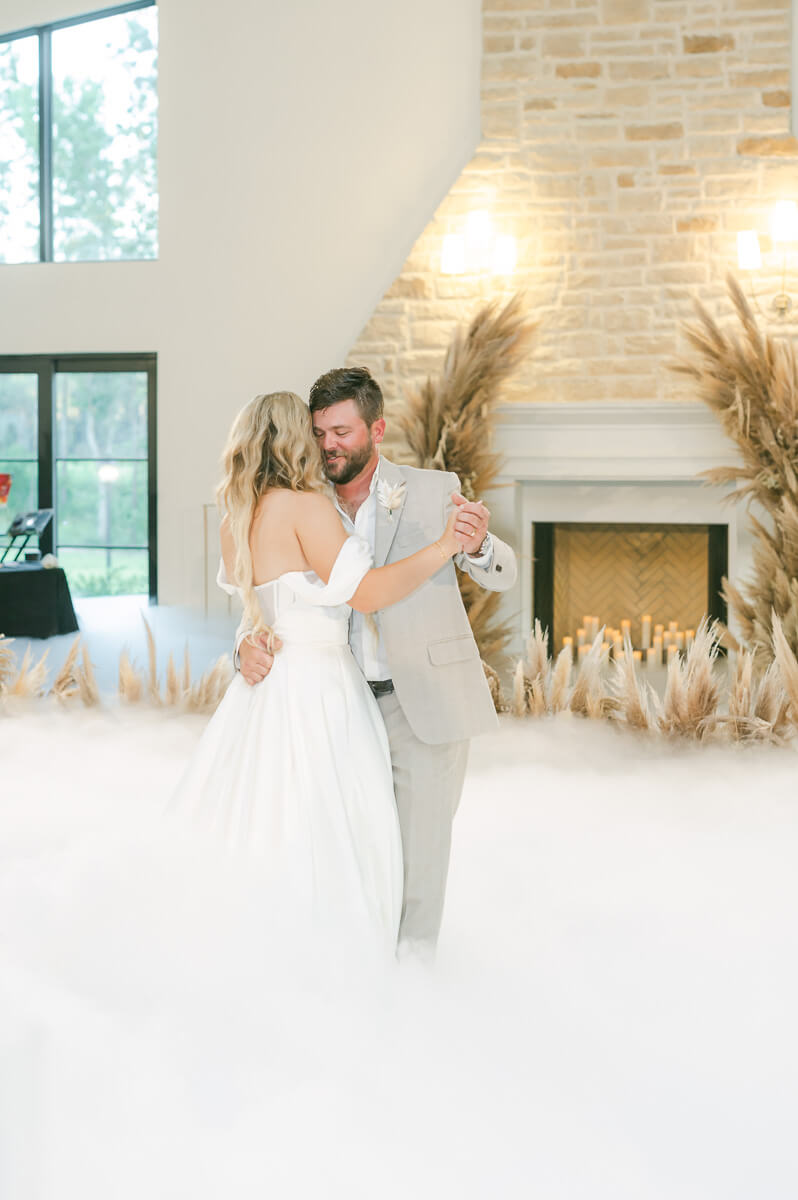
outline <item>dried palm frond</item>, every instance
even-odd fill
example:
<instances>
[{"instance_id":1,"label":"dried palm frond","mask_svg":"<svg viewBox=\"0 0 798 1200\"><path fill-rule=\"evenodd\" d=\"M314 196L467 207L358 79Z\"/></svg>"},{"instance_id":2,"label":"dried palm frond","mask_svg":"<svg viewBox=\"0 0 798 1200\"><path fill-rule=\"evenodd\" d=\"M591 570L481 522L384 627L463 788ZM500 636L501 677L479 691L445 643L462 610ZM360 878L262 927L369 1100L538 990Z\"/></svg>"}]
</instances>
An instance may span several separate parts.
<instances>
[{"instance_id":1,"label":"dried palm frond","mask_svg":"<svg viewBox=\"0 0 798 1200\"><path fill-rule=\"evenodd\" d=\"M80 698L84 705L88 707L100 705L100 695L93 667L86 645L82 645L81 664L76 674Z\"/></svg>"},{"instance_id":2,"label":"dried palm frond","mask_svg":"<svg viewBox=\"0 0 798 1200\"><path fill-rule=\"evenodd\" d=\"M15 663L15 656L13 652L10 648L13 642L14 638L6 638L0 634L0 697L9 689L11 676Z\"/></svg>"},{"instance_id":3,"label":"dried palm frond","mask_svg":"<svg viewBox=\"0 0 798 1200\"><path fill-rule=\"evenodd\" d=\"M144 689L144 683L141 673L132 665L127 649L123 649L120 654L118 668L118 692L121 699L128 703L137 703L141 701Z\"/></svg>"},{"instance_id":4,"label":"dried palm frond","mask_svg":"<svg viewBox=\"0 0 798 1200\"><path fill-rule=\"evenodd\" d=\"M499 675L496 670L483 661L482 666L489 688L495 711L501 713L510 711L504 699Z\"/></svg>"},{"instance_id":5,"label":"dried palm frond","mask_svg":"<svg viewBox=\"0 0 798 1200\"><path fill-rule=\"evenodd\" d=\"M535 617L534 626L528 637L526 645L526 672L531 681L538 677L545 678L550 665L548 646L549 634L548 629L544 630L539 619Z\"/></svg>"},{"instance_id":6,"label":"dried palm frond","mask_svg":"<svg viewBox=\"0 0 798 1200\"><path fill-rule=\"evenodd\" d=\"M604 630L602 629L594 640L589 651L578 665L578 673L571 696L569 706L572 713L594 719L599 719L611 714L617 705L617 701L605 689L601 670L604 657L603 644Z\"/></svg>"},{"instance_id":7,"label":"dried palm frond","mask_svg":"<svg viewBox=\"0 0 798 1200\"><path fill-rule=\"evenodd\" d=\"M30 644L25 651L19 671L16 677L11 683L8 690L10 695L17 697L33 698L43 695L46 689L46 680L47 672L46 661L50 652L47 648L34 664L32 650Z\"/></svg>"},{"instance_id":8,"label":"dried palm frond","mask_svg":"<svg viewBox=\"0 0 798 1200\"><path fill-rule=\"evenodd\" d=\"M543 630L540 622L537 618L527 641L526 660L519 660L515 672L513 711L518 715L529 713L536 716L543 715L547 710L547 681L550 674L551 664L548 653L548 630Z\"/></svg>"},{"instance_id":9,"label":"dried palm frond","mask_svg":"<svg viewBox=\"0 0 798 1200\"><path fill-rule=\"evenodd\" d=\"M570 645L566 645L560 652L553 667L550 671L549 685L547 691L548 710L553 713L561 712L568 706L573 658L572 650Z\"/></svg>"},{"instance_id":10,"label":"dried palm frond","mask_svg":"<svg viewBox=\"0 0 798 1200\"><path fill-rule=\"evenodd\" d=\"M179 704L182 698L183 693L177 673L172 653L170 653L167 664L164 703L170 706L175 706Z\"/></svg>"},{"instance_id":11,"label":"dried palm frond","mask_svg":"<svg viewBox=\"0 0 798 1200\"><path fill-rule=\"evenodd\" d=\"M156 706L161 704L160 690L157 672L157 659L155 641L150 626L142 615L142 619L145 629L145 634L147 642L148 654L147 698L150 703Z\"/></svg>"},{"instance_id":12,"label":"dried palm frond","mask_svg":"<svg viewBox=\"0 0 798 1200\"><path fill-rule=\"evenodd\" d=\"M230 656L225 654L221 656L213 666L207 670L193 686L185 698L186 707L189 711L213 713L218 705L229 685L233 672Z\"/></svg>"},{"instance_id":13,"label":"dried palm frond","mask_svg":"<svg viewBox=\"0 0 798 1200\"><path fill-rule=\"evenodd\" d=\"M81 639L79 635L74 638L64 663L55 678L50 692L61 702L69 701L79 694L79 687L76 664L81 645Z\"/></svg>"},{"instance_id":14,"label":"dried palm frond","mask_svg":"<svg viewBox=\"0 0 798 1200\"><path fill-rule=\"evenodd\" d=\"M516 716L524 716L528 713L526 680L523 660L519 659L516 665L513 678L513 695L511 709Z\"/></svg>"},{"instance_id":15,"label":"dried palm frond","mask_svg":"<svg viewBox=\"0 0 798 1200\"><path fill-rule=\"evenodd\" d=\"M633 729L647 731L656 725L659 706L658 701L649 684L638 678L630 639L626 637L623 659L613 662L613 672L610 682L611 692L618 705L613 713L614 717Z\"/></svg>"},{"instance_id":16,"label":"dried palm frond","mask_svg":"<svg viewBox=\"0 0 798 1200\"><path fill-rule=\"evenodd\" d=\"M186 641L184 649L183 669L182 678L182 690L184 695L190 691L191 685L191 666L188 642Z\"/></svg>"},{"instance_id":17,"label":"dried palm frond","mask_svg":"<svg viewBox=\"0 0 798 1200\"><path fill-rule=\"evenodd\" d=\"M761 505L768 524L750 517L756 537L752 578L743 592L724 579L724 596L739 621L745 643L755 654L757 668L764 670L770 659L772 611L780 617L788 644L798 652L798 362L793 342L763 335L736 279L730 275L726 281L741 329L741 337L723 332L703 306L697 304L699 323L685 330L698 360L677 365L675 369L695 380L699 397L717 414L725 433L737 444L742 463L704 473L711 482L737 485L732 498Z\"/></svg>"},{"instance_id":18,"label":"dried palm frond","mask_svg":"<svg viewBox=\"0 0 798 1200\"><path fill-rule=\"evenodd\" d=\"M772 637L775 662L788 702L788 716L794 726L798 728L798 661L794 652L788 643L779 617L774 613L772 617Z\"/></svg>"},{"instance_id":19,"label":"dried palm frond","mask_svg":"<svg viewBox=\"0 0 798 1200\"><path fill-rule=\"evenodd\" d=\"M664 733L703 740L715 731L717 725L720 688L714 669L720 641L720 631L717 623L703 620L696 631L695 639L684 660L677 653L668 664L666 689L659 718L659 727Z\"/></svg>"},{"instance_id":20,"label":"dried palm frond","mask_svg":"<svg viewBox=\"0 0 798 1200\"><path fill-rule=\"evenodd\" d=\"M406 442L406 460L416 466L454 472L459 478L460 490L467 499L481 499L495 481L502 459L492 448L493 411L501 398L502 386L528 355L538 326L526 316L523 298L519 293L503 306L494 301L480 308L466 330L457 329L446 355L440 377L428 378L421 388L407 397L404 410L397 414L397 425ZM485 593L464 574L460 579L463 600L483 659L504 648L512 630L508 624L496 625L495 616L500 601L496 593Z\"/></svg>"},{"instance_id":21,"label":"dried palm frond","mask_svg":"<svg viewBox=\"0 0 798 1200\"><path fill-rule=\"evenodd\" d=\"M781 685L778 669L775 663L771 664L763 675L754 670L754 655L749 651L744 650L738 653L733 678L730 684L728 696L728 714L720 719L724 730L731 739L741 742L766 741L781 743L786 740L790 727L788 716L789 701Z\"/></svg>"}]
</instances>

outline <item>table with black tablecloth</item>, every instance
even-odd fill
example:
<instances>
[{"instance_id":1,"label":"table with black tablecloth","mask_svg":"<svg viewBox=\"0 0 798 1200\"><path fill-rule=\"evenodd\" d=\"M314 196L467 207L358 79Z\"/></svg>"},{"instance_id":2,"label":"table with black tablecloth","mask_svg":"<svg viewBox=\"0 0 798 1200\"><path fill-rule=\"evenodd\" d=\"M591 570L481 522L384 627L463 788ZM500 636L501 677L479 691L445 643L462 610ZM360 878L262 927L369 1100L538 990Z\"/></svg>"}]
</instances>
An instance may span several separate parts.
<instances>
[{"instance_id":1,"label":"table with black tablecloth","mask_svg":"<svg viewBox=\"0 0 798 1200\"><path fill-rule=\"evenodd\" d=\"M0 566L0 634L9 637L44 638L77 631L78 625L65 573L61 567L44 568L40 563L20 563Z\"/></svg>"}]
</instances>

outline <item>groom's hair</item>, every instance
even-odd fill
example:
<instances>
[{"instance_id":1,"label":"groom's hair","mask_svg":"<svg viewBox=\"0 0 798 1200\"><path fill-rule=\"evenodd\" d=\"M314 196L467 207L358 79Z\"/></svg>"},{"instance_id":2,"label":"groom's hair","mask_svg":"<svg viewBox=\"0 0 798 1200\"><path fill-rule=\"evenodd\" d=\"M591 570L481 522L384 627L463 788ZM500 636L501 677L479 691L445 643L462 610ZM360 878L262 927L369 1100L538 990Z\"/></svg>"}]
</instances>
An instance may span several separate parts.
<instances>
[{"instance_id":1,"label":"groom's hair","mask_svg":"<svg viewBox=\"0 0 798 1200\"><path fill-rule=\"evenodd\" d=\"M383 415L383 396L379 385L365 367L334 368L320 377L312 386L309 397L309 406L311 413L325 409L336 403L349 399L354 400L362 418L369 428Z\"/></svg>"}]
</instances>

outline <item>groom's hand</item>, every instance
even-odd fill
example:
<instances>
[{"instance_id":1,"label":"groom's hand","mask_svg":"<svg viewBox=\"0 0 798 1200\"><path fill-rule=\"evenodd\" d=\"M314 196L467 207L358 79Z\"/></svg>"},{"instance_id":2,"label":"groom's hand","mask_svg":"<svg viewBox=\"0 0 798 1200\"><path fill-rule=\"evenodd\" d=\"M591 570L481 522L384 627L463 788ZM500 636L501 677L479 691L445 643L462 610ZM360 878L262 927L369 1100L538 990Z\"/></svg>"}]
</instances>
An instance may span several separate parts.
<instances>
[{"instance_id":1,"label":"groom's hand","mask_svg":"<svg viewBox=\"0 0 798 1200\"><path fill-rule=\"evenodd\" d=\"M240 667L240 673L246 682L251 685L261 682L270 673L274 660L274 654L267 649L267 634L258 635L254 642L246 638L241 644L238 651ZM281 648L282 644L279 638L275 637L273 643L275 652Z\"/></svg>"},{"instance_id":2,"label":"groom's hand","mask_svg":"<svg viewBox=\"0 0 798 1200\"><path fill-rule=\"evenodd\" d=\"M452 493L452 500L458 508L457 517L454 528L455 534L462 540L464 549L467 554L475 554L479 549L488 531L490 513L486 506L480 502L469 502L461 495L457 493Z\"/></svg>"}]
</instances>

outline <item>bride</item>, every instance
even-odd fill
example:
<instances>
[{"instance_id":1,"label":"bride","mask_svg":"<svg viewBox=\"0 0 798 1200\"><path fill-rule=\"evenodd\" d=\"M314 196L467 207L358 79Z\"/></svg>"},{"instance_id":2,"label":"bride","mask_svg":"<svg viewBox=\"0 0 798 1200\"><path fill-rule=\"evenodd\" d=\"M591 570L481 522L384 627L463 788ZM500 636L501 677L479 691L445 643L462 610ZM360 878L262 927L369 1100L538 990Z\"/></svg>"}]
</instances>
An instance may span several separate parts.
<instances>
[{"instance_id":1,"label":"bride","mask_svg":"<svg viewBox=\"0 0 798 1200\"><path fill-rule=\"evenodd\" d=\"M356 535L347 536L328 492L307 406L292 392L256 396L235 419L223 456L224 475L217 494L222 509L220 587L241 597L253 640L264 633L283 642L268 679L252 687L237 674L205 732L174 798L178 809L191 811L200 826L256 857L275 903L296 922L358 940L371 935L391 950L395 945L402 903L401 845L387 738L377 703L347 644L350 610L370 614L404 598L443 567L463 547L454 534L454 512L438 541L398 562L374 569L368 544Z\"/></svg>"}]
</instances>

